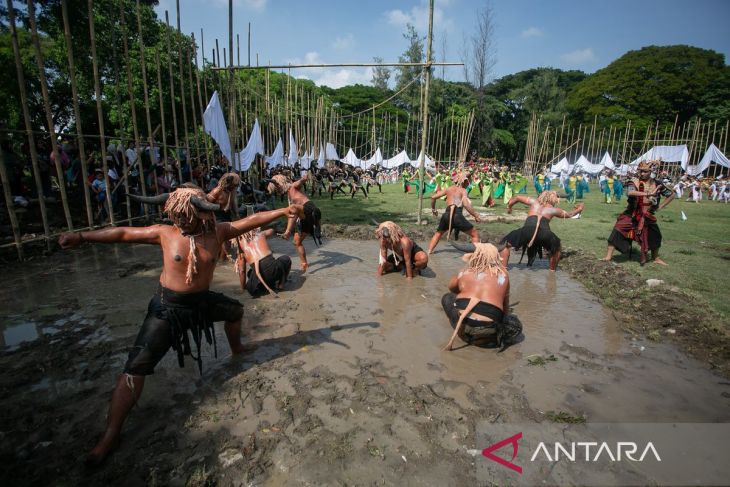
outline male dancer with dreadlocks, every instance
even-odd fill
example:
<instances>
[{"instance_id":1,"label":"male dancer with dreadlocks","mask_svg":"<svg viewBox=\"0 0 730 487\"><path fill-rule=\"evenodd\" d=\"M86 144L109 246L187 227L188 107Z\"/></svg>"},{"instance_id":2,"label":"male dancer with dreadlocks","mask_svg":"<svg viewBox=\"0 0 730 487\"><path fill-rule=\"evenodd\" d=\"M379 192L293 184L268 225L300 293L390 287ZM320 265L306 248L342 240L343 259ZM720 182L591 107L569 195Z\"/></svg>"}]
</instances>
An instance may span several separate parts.
<instances>
[{"instance_id":1,"label":"male dancer with dreadlocks","mask_svg":"<svg viewBox=\"0 0 730 487\"><path fill-rule=\"evenodd\" d=\"M438 243L443 233L447 232L447 239L450 239L452 230L462 231L470 235L473 243L479 242L479 236L475 227L463 217L463 211L464 207L472 215L477 223L481 221L478 215L473 209L469 198L465 189L469 184L468 178L464 172L460 172L453 178L455 185L441 190L435 193L431 197L431 206L434 217L439 215L435 207L437 200L446 195L446 200L447 208L441 219L438 227L430 242L429 247L428 254L432 254Z\"/></svg>"},{"instance_id":2,"label":"male dancer with dreadlocks","mask_svg":"<svg viewBox=\"0 0 730 487\"><path fill-rule=\"evenodd\" d=\"M213 212L219 209L218 205L207 202L205 193L197 187L185 187L171 193L150 197L129 196L146 204L165 204L164 209L174 225L155 225L144 227L113 227L100 230L62 233L58 241L63 249L76 247L85 242L110 243L142 243L159 245L162 249L163 266L158 289L149 304L147 314L112 396L106 431L86 459L88 464L99 465L117 445L122 425L127 415L142 393L146 376L153 373L155 367L171 347L177 352L178 362L182 367L184 354L193 356L202 372L200 353L202 335L209 343L214 342L213 322L225 321L224 330L233 354L239 354L246 350L240 339L243 308L238 301L209 290L221 243L283 216L293 218L302 213L302 207L293 205L288 208L260 213L232 223L216 223ZM197 357L192 355L188 330L192 335L197 351Z\"/></svg>"},{"instance_id":3,"label":"male dancer with dreadlocks","mask_svg":"<svg viewBox=\"0 0 730 487\"><path fill-rule=\"evenodd\" d=\"M271 180L267 188L269 193L275 193L281 195L286 194L290 204L300 205L303 206L304 212L303 217L297 220L290 218L282 238L287 239L295 230L293 242L299 256L302 272L307 272L308 266L303 240L310 234L317 245L321 245L321 228L320 224L321 216L321 212L311 200L302 192L300 188L306 181L306 176L293 183L289 179L282 175L275 175Z\"/></svg>"},{"instance_id":4,"label":"male dancer with dreadlocks","mask_svg":"<svg viewBox=\"0 0 730 487\"><path fill-rule=\"evenodd\" d=\"M404 231L398 225L391 221L386 221L378 225L375 233L380 243L380 248L378 274L379 276L396 270L405 272L408 280L412 280L414 271L419 272L427 266L428 260L428 256L419 245L405 235ZM388 255L388 251L392 251L392 255Z\"/></svg>"},{"instance_id":5,"label":"male dancer with dreadlocks","mask_svg":"<svg viewBox=\"0 0 730 487\"><path fill-rule=\"evenodd\" d=\"M236 219L236 207L237 203L236 192L241 182L239 174L234 173L224 173L221 177L216 187L206 195L207 201L219 205L220 209L215 212L216 223L230 222ZM225 258L231 254L231 245L229 241L225 241L221 246L221 258Z\"/></svg>"},{"instance_id":6,"label":"male dancer with dreadlocks","mask_svg":"<svg viewBox=\"0 0 730 487\"><path fill-rule=\"evenodd\" d=\"M560 199L554 190L543 191L537 199L520 195L514 196L509 200L507 213L511 214L513 205L519 202L529 206L527 218L522 228L512 231L499 242L505 246L501 253L503 264L507 265L511 248L521 249L528 254L528 266L532 265L538 252L541 256L543 248L547 251L549 258L549 270L555 271L559 262L561 246L560 239L550 229L549 222L553 217L570 218L582 212L584 207L583 203L576 204L573 211L567 212L557 207Z\"/></svg>"},{"instance_id":7,"label":"male dancer with dreadlocks","mask_svg":"<svg viewBox=\"0 0 730 487\"><path fill-rule=\"evenodd\" d=\"M291 268L291 259L287 254L275 258L266 240L274 235L274 229L261 230L257 228L237 237L239 253L235 266L240 278L241 288L247 290L251 296L256 297L266 293L277 295L275 289L279 290L283 289ZM247 273L246 265L252 266Z\"/></svg>"},{"instance_id":8,"label":"male dancer with dreadlocks","mask_svg":"<svg viewBox=\"0 0 730 487\"><path fill-rule=\"evenodd\" d=\"M630 251L633 241L637 241L640 245L640 264L644 265L647 260L647 252L651 251L653 262L663 265L668 265L658 257L658 252L661 245L662 236L657 223L656 211L663 209L675 198L676 194L666 185L651 178L652 164L646 161L641 161L638 166L639 176L628 181L626 188L628 207L618 218L608 239L607 255L601 260L610 261L616 248L622 253ZM660 204L661 197L667 198Z\"/></svg>"},{"instance_id":9,"label":"male dancer with dreadlocks","mask_svg":"<svg viewBox=\"0 0 730 487\"><path fill-rule=\"evenodd\" d=\"M452 242L453 246L467 253L462 258L468 266L450 279L448 286L449 292L442 297L442 305L454 331L444 350L452 350L456 336L470 344L474 343L481 344L486 341L496 342L499 347L505 348L522 332L522 323L514 316L509 314L509 294L510 286L508 273L495 246L488 243L462 244Z\"/></svg>"}]
</instances>

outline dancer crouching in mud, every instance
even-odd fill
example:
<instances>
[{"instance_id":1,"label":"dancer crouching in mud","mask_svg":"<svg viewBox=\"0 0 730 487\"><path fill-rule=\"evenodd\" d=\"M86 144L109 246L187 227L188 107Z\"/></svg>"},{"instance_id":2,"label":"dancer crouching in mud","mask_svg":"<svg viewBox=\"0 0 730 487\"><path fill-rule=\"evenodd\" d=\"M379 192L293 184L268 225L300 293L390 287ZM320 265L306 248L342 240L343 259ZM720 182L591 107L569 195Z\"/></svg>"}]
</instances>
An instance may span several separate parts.
<instances>
[{"instance_id":1,"label":"dancer crouching in mud","mask_svg":"<svg viewBox=\"0 0 730 487\"><path fill-rule=\"evenodd\" d=\"M306 181L306 176L293 183L289 179L282 175L274 175L268 184L267 189L270 194L287 195L290 204L302 205L304 209L304 215L297 220L290 216L285 233L281 235L283 239L288 239L292 232L295 231L293 242L300 258L302 272L307 272L308 266L303 240L311 234L316 244L321 245L321 228L320 224L321 216L321 212L311 200L302 192L300 188Z\"/></svg>"},{"instance_id":2,"label":"dancer crouching in mud","mask_svg":"<svg viewBox=\"0 0 730 487\"><path fill-rule=\"evenodd\" d=\"M380 248L378 274L380 276L388 272L404 270L408 280L412 280L415 271L419 273L422 269L426 268L428 261L428 256L421 247L408 237L398 225L391 221L387 221L380 224L375 232L380 244ZM394 252L388 257L388 250Z\"/></svg>"},{"instance_id":3,"label":"dancer crouching in mud","mask_svg":"<svg viewBox=\"0 0 730 487\"><path fill-rule=\"evenodd\" d=\"M475 227L463 217L463 211L464 207L472 215L477 223L481 221L478 215L471 206L471 202L465 189L469 184L468 177L462 172L453 178L455 185L449 187L437 192L431 196L431 206L433 215L438 217L438 213L435 207L437 200L446 195L446 200L447 208L440 221L438 227L429 244L428 254L431 255L438 244L443 233L447 232L447 240L451 239L451 233L454 228L457 231L456 238L458 238L458 232L461 231L468 233L472 239L472 243L480 242L479 236Z\"/></svg>"},{"instance_id":4,"label":"dancer crouching in mud","mask_svg":"<svg viewBox=\"0 0 730 487\"><path fill-rule=\"evenodd\" d=\"M560 203L556 191L548 190L542 192L537 199L520 195L512 197L509 201L506 213L511 214L513 205L519 202L529 206L527 218L522 228L513 231L504 237L500 243L504 246L501 255L504 266L508 263L511 248L521 249L528 254L528 267L532 265L538 253L542 256L542 249L546 250L548 254L550 271L555 271L561 256L561 241L550 229L549 222L553 217L570 218L582 212L584 208L584 203L576 204L573 210L567 212L556 206Z\"/></svg>"},{"instance_id":5,"label":"dancer crouching in mud","mask_svg":"<svg viewBox=\"0 0 730 487\"><path fill-rule=\"evenodd\" d=\"M522 324L516 316L508 315L510 283L508 273L495 246L487 243L463 244L452 242L453 247L466 252L462 258L468 265L450 279L448 286L449 292L442 297L442 305L454 331L444 350L450 351L457 336L469 344L484 345L495 342L503 350L519 336L522 330Z\"/></svg>"},{"instance_id":6,"label":"dancer crouching in mud","mask_svg":"<svg viewBox=\"0 0 730 487\"><path fill-rule=\"evenodd\" d=\"M291 258L287 255L282 255L275 259L266 239L274 235L274 229L261 230L257 228L239 236L237 240L239 252L235 267L240 279L241 288L248 291L251 296L256 297L268 293L278 296L275 290L283 289L291 268ZM247 273L246 265L251 266Z\"/></svg>"},{"instance_id":7,"label":"dancer crouching in mud","mask_svg":"<svg viewBox=\"0 0 730 487\"><path fill-rule=\"evenodd\" d=\"M86 458L86 464L99 465L117 445L124 420L142 393L146 375L152 374L155 367L171 347L177 352L178 362L182 367L184 354L193 356L202 372L202 364L200 356L201 340L203 333L209 343L214 342L213 322L225 321L224 330L233 354L239 354L247 349L240 341L243 307L237 300L209 290L220 249L223 242L281 217L295 217L303 212L302 206L293 205L283 209L259 213L232 223L216 223L213 211L219 210L219 205L207 202L205 193L198 188L179 188L173 193L149 197L129 196L138 201L150 204L164 204L164 210L175 225L153 225L145 227L116 227L93 231L67 232L60 236L59 243L63 249L75 248L84 242L107 243L141 243L161 245L163 257L163 267L157 291L149 304L147 314L130 353L123 373L119 378L112 396L105 433ZM197 348L197 356L192 355L188 330Z\"/></svg>"}]
</instances>

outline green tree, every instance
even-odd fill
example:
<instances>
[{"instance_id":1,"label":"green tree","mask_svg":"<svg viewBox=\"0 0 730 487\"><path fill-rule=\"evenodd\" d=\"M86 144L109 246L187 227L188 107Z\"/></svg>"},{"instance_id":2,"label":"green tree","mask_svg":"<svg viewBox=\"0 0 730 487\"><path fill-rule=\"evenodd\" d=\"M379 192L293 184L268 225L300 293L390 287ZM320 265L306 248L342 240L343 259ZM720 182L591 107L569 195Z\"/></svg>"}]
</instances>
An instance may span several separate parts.
<instances>
[{"instance_id":1,"label":"green tree","mask_svg":"<svg viewBox=\"0 0 730 487\"><path fill-rule=\"evenodd\" d=\"M384 91L388 89L388 82L391 76L391 72L389 68L381 66L378 66L373 68L372 83L373 86ZM379 57L374 57L373 59L375 63L383 63L383 58Z\"/></svg>"}]
</instances>

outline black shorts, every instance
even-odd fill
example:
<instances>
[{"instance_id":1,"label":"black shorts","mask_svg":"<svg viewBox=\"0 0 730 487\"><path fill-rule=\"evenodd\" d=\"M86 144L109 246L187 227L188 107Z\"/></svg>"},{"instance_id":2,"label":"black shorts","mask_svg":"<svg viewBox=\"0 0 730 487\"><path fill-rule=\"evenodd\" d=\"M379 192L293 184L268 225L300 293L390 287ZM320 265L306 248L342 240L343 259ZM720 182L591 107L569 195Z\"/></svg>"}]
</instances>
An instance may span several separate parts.
<instances>
[{"instance_id":1,"label":"black shorts","mask_svg":"<svg viewBox=\"0 0 730 487\"><path fill-rule=\"evenodd\" d=\"M304 218L298 220L297 231L300 235L304 233L305 234L312 235L315 242L321 245L321 210L310 200L303 205L304 214Z\"/></svg>"},{"instance_id":2,"label":"black shorts","mask_svg":"<svg viewBox=\"0 0 730 487\"><path fill-rule=\"evenodd\" d=\"M190 355L200 363L200 342L204 334L209 343L213 337L212 322L235 322L243 316L243 307L240 302L219 293L208 291L187 294L174 292L160 287L149 302L147 314L133 346L124 369L125 373L144 376L154 374L154 368L165 355L172 346L177 351L179 365L183 366L183 355ZM194 342L197 346L197 357L193 356L187 332L192 333Z\"/></svg>"},{"instance_id":3,"label":"black shorts","mask_svg":"<svg viewBox=\"0 0 730 487\"><path fill-rule=\"evenodd\" d=\"M414 266L416 261L416 254L419 252L425 252L424 249L420 247L417 243L413 242L413 245L411 253L411 265ZM387 257L387 261L394 265L396 265L395 259L395 255L392 253ZM399 263L402 263L402 259L399 259Z\"/></svg>"},{"instance_id":4,"label":"black shorts","mask_svg":"<svg viewBox=\"0 0 730 487\"><path fill-rule=\"evenodd\" d=\"M472 230L473 226L463 215L463 207L455 207L453 217L451 221L451 229L464 232L468 232ZM437 231L442 232L449 232L449 223L451 211L453 204L446 209L440 220Z\"/></svg>"},{"instance_id":5,"label":"black shorts","mask_svg":"<svg viewBox=\"0 0 730 487\"><path fill-rule=\"evenodd\" d=\"M259 260L259 269L261 276L268 286L273 289L278 285L282 283L290 271L292 262L288 255L282 255L275 259L271 254ZM252 265L247 273L246 290L253 296L258 296L268 292L257 276L254 267Z\"/></svg>"}]
</instances>

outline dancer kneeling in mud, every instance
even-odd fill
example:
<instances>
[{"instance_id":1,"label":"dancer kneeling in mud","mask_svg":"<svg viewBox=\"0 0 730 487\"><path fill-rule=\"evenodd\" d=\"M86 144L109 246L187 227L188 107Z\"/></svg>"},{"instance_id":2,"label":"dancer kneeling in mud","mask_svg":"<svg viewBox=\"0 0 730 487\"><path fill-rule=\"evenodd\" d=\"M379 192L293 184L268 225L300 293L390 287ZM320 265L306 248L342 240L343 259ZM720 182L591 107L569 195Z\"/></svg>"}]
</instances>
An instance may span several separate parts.
<instances>
[{"instance_id":1,"label":"dancer kneeling in mud","mask_svg":"<svg viewBox=\"0 0 730 487\"><path fill-rule=\"evenodd\" d=\"M84 242L107 243L139 243L159 245L162 250L163 265L157 289L148 306L148 311L113 393L108 415L106 431L85 460L88 465L99 465L117 445L124 420L141 395L147 375L153 374L155 367L171 347L176 351L179 365L183 366L184 355L193 356L202 374L201 347L202 336L215 345L213 323L223 320L226 337L234 356L247 350L240 338L243 307L237 300L209 290L222 243L281 217L296 217L303 213L303 207L294 205L283 209L260 213L234 222L216 223L214 214L221 206L206 201L206 194L198 187L188 187L153 197L129 196L137 201L148 204L162 204L173 225L153 225L145 227L113 227L100 230L62 233L58 241L63 249L76 247ZM192 353L189 332L196 347L196 356Z\"/></svg>"},{"instance_id":2,"label":"dancer kneeling in mud","mask_svg":"<svg viewBox=\"0 0 730 487\"><path fill-rule=\"evenodd\" d=\"M402 229L398 225L391 221L387 221L378 225L378 227L375 233L380 243L380 248L378 272L379 276L392 271L403 271L409 280L413 279L414 272L419 272L427 266L428 260L428 256L424 250L410 238L406 236ZM388 250L393 253L388 255Z\"/></svg>"},{"instance_id":3,"label":"dancer kneeling in mud","mask_svg":"<svg viewBox=\"0 0 730 487\"><path fill-rule=\"evenodd\" d=\"M519 336L522 330L522 324L516 316L508 315L510 283L508 273L502 262L498 250L494 245L487 243L463 244L451 242L454 247L465 252L462 258L468 265L452 278L448 283L449 292L442 297L442 305L454 331L444 350L452 350L457 335L468 344L485 345L495 344L503 350Z\"/></svg>"},{"instance_id":4,"label":"dancer kneeling in mud","mask_svg":"<svg viewBox=\"0 0 730 487\"><path fill-rule=\"evenodd\" d=\"M237 237L239 253L236 263L236 270L239 274L242 289L247 290L251 296L256 297L266 293L277 295L276 290L283 289L291 268L292 261L288 255L281 255L275 259L266 239L274 235L274 229L261 230L257 228ZM250 266L247 272L246 265Z\"/></svg>"},{"instance_id":5,"label":"dancer kneeling in mud","mask_svg":"<svg viewBox=\"0 0 730 487\"><path fill-rule=\"evenodd\" d=\"M509 233L499 243L505 246L501 252L503 264L507 265L511 248L523 250L522 257L526 251L528 255L528 267L532 265L538 253L542 256L542 249L547 251L549 258L549 271L555 271L561 256L561 241L550 229L549 222L553 217L566 218L571 218L583 211L584 207L583 203L576 204L574 209L567 212L558 207L559 197L555 191L548 190L542 192L537 199L520 195L511 197L508 204L507 213L511 214L513 205L519 202L529 206L527 219L522 227Z\"/></svg>"}]
</instances>

